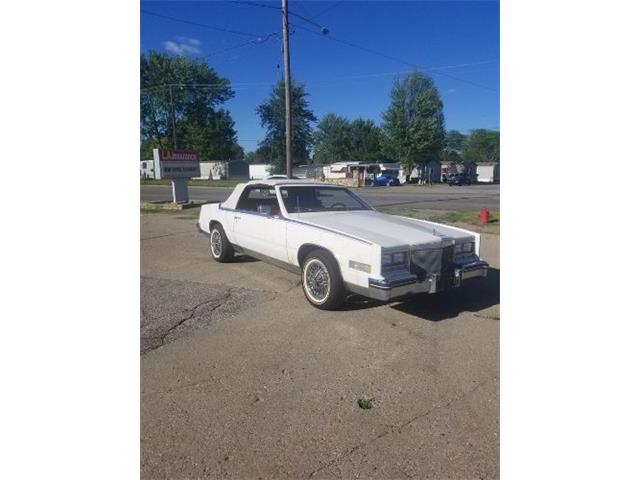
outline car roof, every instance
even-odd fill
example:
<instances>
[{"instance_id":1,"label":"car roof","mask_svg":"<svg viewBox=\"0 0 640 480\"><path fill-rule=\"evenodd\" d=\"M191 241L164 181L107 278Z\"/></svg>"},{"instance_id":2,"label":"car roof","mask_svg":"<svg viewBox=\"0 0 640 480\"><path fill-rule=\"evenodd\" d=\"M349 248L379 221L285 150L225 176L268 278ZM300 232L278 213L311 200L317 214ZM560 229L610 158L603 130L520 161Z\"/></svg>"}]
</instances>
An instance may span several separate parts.
<instances>
[{"instance_id":1,"label":"car roof","mask_svg":"<svg viewBox=\"0 0 640 480\"><path fill-rule=\"evenodd\" d=\"M344 187L341 185L339 185L328 183L319 182L312 179L297 179L275 178L276 179L254 180L247 182L247 185L266 185L270 186L283 185L310 186Z\"/></svg>"}]
</instances>

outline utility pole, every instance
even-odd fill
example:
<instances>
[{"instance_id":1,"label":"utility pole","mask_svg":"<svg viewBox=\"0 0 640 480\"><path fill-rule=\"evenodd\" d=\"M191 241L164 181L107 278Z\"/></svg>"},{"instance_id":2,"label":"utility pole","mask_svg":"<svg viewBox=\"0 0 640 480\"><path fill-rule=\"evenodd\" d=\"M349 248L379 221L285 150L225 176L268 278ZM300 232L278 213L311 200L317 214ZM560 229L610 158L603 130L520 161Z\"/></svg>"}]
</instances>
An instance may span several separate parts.
<instances>
[{"instance_id":1,"label":"utility pole","mask_svg":"<svg viewBox=\"0 0 640 480\"><path fill-rule=\"evenodd\" d=\"M173 146L173 150L177 149L176 135L175 120L175 110L173 102L172 90L172 86L170 83L169 88L169 90L170 102L172 114L172 126Z\"/></svg>"},{"instance_id":2,"label":"utility pole","mask_svg":"<svg viewBox=\"0 0 640 480\"><path fill-rule=\"evenodd\" d=\"M283 39L284 72L285 94L285 145L286 167L286 172L287 178L292 178L291 138L292 133L291 122L291 111L290 72L289 39L288 10L288 0L282 0L282 17Z\"/></svg>"}]
</instances>

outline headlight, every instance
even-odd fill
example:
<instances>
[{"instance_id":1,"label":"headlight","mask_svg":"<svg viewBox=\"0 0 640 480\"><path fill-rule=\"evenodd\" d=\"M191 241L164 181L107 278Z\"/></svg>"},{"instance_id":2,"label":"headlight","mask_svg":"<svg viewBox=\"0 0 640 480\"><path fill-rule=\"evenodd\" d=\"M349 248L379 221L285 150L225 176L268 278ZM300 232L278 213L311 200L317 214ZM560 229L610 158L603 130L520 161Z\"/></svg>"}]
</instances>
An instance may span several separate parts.
<instances>
[{"instance_id":1,"label":"headlight","mask_svg":"<svg viewBox=\"0 0 640 480\"><path fill-rule=\"evenodd\" d=\"M408 261L408 251L402 251L398 252L388 253L382 254L382 265L383 269L388 268L407 265Z\"/></svg>"},{"instance_id":2,"label":"headlight","mask_svg":"<svg viewBox=\"0 0 640 480\"><path fill-rule=\"evenodd\" d=\"M475 251L475 242L468 242L464 243L457 243L455 246L455 254L471 253Z\"/></svg>"},{"instance_id":3,"label":"headlight","mask_svg":"<svg viewBox=\"0 0 640 480\"><path fill-rule=\"evenodd\" d=\"M398 264L402 264L406 263L407 255L406 257L407 253L405 252L397 252L392 254L392 262L394 265Z\"/></svg>"}]
</instances>

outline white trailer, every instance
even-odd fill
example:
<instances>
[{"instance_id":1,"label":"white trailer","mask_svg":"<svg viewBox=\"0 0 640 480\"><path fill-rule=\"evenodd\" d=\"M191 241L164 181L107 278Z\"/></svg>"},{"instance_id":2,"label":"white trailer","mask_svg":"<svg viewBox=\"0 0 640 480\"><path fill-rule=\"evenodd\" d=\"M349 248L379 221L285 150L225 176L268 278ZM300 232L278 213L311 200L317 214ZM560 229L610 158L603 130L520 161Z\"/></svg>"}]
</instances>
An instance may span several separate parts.
<instances>
[{"instance_id":1,"label":"white trailer","mask_svg":"<svg viewBox=\"0 0 640 480\"><path fill-rule=\"evenodd\" d=\"M487 164L478 163L476 169L477 181L481 183L499 183L500 178L499 173L499 164L495 163Z\"/></svg>"},{"instance_id":2,"label":"white trailer","mask_svg":"<svg viewBox=\"0 0 640 480\"><path fill-rule=\"evenodd\" d=\"M221 161L215 161L213 162L200 162L200 171L201 175L197 178L207 180L205 179L219 180L222 178L228 178L228 167L227 162Z\"/></svg>"},{"instance_id":3,"label":"white trailer","mask_svg":"<svg viewBox=\"0 0 640 480\"><path fill-rule=\"evenodd\" d=\"M251 180L263 180L271 175L271 164L249 164L249 176Z\"/></svg>"},{"instance_id":4,"label":"white trailer","mask_svg":"<svg viewBox=\"0 0 640 480\"><path fill-rule=\"evenodd\" d=\"M155 178L154 173L154 159L144 160L140 161L140 179L148 179Z\"/></svg>"}]
</instances>

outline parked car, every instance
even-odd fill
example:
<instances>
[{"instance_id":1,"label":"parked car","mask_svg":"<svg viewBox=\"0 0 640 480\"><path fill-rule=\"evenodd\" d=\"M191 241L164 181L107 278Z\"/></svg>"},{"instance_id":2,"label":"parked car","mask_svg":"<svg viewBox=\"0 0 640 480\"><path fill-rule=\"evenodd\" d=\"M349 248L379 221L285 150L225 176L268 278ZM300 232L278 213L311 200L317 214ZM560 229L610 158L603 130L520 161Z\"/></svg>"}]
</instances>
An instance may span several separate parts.
<instances>
[{"instance_id":1,"label":"parked car","mask_svg":"<svg viewBox=\"0 0 640 480\"><path fill-rule=\"evenodd\" d=\"M400 182L398 178L393 176L389 176L381 174L373 178L373 186L399 186Z\"/></svg>"},{"instance_id":2,"label":"parked car","mask_svg":"<svg viewBox=\"0 0 640 480\"><path fill-rule=\"evenodd\" d=\"M198 222L198 229L209 237L209 248L214 261L231 262L237 253L262 259L301 274L302 291L313 306L323 309L335 309L341 305L349 292L384 301L410 294L433 293L458 287L470 278L487 276L488 264L480 258L480 235L464 229L422 220L385 214L375 210L350 190L342 186L302 180L275 179L238 184L225 202L202 205Z\"/></svg>"},{"instance_id":3,"label":"parked car","mask_svg":"<svg viewBox=\"0 0 640 480\"><path fill-rule=\"evenodd\" d=\"M470 176L466 174L462 173L452 174L447 178L447 184L450 186L454 186L471 185L472 181Z\"/></svg>"}]
</instances>

